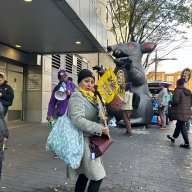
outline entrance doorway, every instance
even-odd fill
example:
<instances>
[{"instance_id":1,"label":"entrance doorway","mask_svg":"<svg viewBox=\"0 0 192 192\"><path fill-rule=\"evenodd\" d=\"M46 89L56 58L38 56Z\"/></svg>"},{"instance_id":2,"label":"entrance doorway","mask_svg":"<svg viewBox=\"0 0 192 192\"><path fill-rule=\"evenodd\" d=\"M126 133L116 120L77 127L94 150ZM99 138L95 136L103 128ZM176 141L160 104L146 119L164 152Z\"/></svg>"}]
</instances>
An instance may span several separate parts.
<instances>
[{"instance_id":1,"label":"entrance doorway","mask_svg":"<svg viewBox=\"0 0 192 192\"><path fill-rule=\"evenodd\" d=\"M16 120L23 120L22 108L23 104L23 74L19 72L12 71L8 71L7 74L7 80L10 86L12 86L12 87L14 91L14 98L12 106L9 107L7 120L9 121Z\"/></svg>"},{"instance_id":2,"label":"entrance doorway","mask_svg":"<svg viewBox=\"0 0 192 192\"><path fill-rule=\"evenodd\" d=\"M6 117L5 116L6 121L21 120L23 120L23 67L21 66L15 65L6 61L7 60L0 60L0 73L2 73L5 77L5 78L8 82L9 85L13 88L14 92L14 98L12 106L10 106L8 111Z\"/></svg>"}]
</instances>

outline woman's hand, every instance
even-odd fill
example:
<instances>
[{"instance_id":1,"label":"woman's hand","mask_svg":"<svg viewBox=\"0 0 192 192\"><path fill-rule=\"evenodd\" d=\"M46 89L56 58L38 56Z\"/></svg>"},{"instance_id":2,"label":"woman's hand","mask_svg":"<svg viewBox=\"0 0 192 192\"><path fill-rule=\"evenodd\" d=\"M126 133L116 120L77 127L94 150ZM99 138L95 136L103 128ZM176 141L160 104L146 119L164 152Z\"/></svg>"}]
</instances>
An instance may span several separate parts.
<instances>
[{"instance_id":1,"label":"woman's hand","mask_svg":"<svg viewBox=\"0 0 192 192\"><path fill-rule=\"evenodd\" d=\"M48 116L46 117L47 121L50 121L52 118L52 116Z\"/></svg>"},{"instance_id":2,"label":"woman's hand","mask_svg":"<svg viewBox=\"0 0 192 192\"><path fill-rule=\"evenodd\" d=\"M4 138L4 142L3 140L4 144L6 143L8 139L5 137Z\"/></svg>"},{"instance_id":3,"label":"woman's hand","mask_svg":"<svg viewBox=\"0 0 192 192\"><path fill-rule=\"evenodd\" d=\"M109 128L107 127L103 127L102 130L103 134L108 135L109 133Z\"/></svg>"},{"instance_id":4,"label":"woman's hand","mask_svg":"<svg viewBox=\"0 0 192 192\"><path fill-rule=\"evenodd\" d=\"M65 92L69 97L70 93L70 90L66 90Z\"/></svg>"}]
</instances>

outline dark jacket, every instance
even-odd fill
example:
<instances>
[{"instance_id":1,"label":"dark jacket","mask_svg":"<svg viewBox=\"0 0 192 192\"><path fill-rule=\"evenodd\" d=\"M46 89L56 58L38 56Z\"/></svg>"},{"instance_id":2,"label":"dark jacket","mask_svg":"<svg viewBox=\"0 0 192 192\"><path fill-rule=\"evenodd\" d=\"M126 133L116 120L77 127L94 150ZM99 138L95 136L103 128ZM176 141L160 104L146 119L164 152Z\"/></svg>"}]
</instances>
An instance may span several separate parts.
<instances>
[{"instance_id":1,"label":"dark jacket","mask_svg":"<svg viewBox=\"0 0 192 192\"><path fill-rule=\"evenodd\" d=\"M192 93L191 95L191 108L192 106Z\"/></svg>"},{"instance_id":2,"label":"dark jacket","mask_svg":"<svg viewBox=\"0 0 192 192\"><path fill-rule=\"evenodd\" d=\"M2 93L2 96L0 97L0 101L3 105L4 106L9 107L7 106L11 106L14 98L14 92L11 86L7 84L7 81L6 81L1 85L0 86L0 93Z\"/></svg>"},{"instance_id":3,"label":"dark jacket","mask_svg":"<svg viewBox=\"0 0 192 192\"><path fill-rule=\"evenodd\" d=\"M187 121L191 118L192 113L191 108L191 92L190 90L183 87L181 88L176 88L173 93L173 98L171 102L170 101L171 106L170 119L172 120Z\"/></svg>"}]
</instances>

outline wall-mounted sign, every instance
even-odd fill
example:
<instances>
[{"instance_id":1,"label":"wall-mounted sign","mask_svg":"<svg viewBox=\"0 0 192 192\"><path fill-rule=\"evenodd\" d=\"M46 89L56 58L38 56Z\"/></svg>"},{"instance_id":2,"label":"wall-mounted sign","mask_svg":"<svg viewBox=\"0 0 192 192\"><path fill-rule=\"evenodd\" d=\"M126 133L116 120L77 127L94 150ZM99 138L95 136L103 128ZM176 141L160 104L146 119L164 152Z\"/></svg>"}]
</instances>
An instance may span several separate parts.
<instances>
[{"instance_id":1,"label":"wall-mounted sign","mask_svg":"<svg viewBox=\"0 0 192 192\"><path fill-rule=\"evenodd\" d=\"M191 72L189 68L186 68L182 71L181 76L183 78L185 78L185 82L188 82L189 81L191 76Z\"/></svg>"},{"instance_id":2,"label":"wall-mounted sign","mask_svg":"<svg viewBox=\"0 0 192 192\"><path fill-rule=\"evenodd\" d=\"M28 77L27 86L27 90L41 90L41 75L39 74L29 74Z\"/></svg>"}]
</instances>

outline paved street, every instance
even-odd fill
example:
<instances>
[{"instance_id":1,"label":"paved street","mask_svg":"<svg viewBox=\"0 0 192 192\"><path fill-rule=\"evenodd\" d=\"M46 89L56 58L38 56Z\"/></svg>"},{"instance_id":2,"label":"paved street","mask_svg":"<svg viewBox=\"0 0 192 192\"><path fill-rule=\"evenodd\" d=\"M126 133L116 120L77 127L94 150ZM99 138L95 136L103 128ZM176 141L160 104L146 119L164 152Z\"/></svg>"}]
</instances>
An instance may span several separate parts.
<instances>
[{"instance_id":1,"label":"paved street","mask_svg":"<svg viewBox=\"0 0 192 192\"><path fill-rule=\"evenodd\" d=\"M107 172L107 176L102 183L101 192L167 192L188 192L192 191L192 150L183 149L179 148L179 144L183 142L182 138L177 139L175 144L172 144L166 137L167 134L172 133L174 129L173 123L168 130L160 130L154 127L147 129L143 129L143 127L134 128L134 134L131 138L124 135L125 130L121 128L115 128L111 129L111 135L114 141L113 144L103 157L105 166ZM58 191L62 192L67 191L73 191L74 181L70 181L66 182L65 166L59 159L53 159L54 155L45 151L45 145L47 136L49 132L46 124L35 123L31 124L27 124L21 127L10 129L10 138L7 151L6 152L2 177L0 188L0 192L51 192ZM190 134L190 138L192 141L192 134Z\"/></svg>"}]
</instances>

